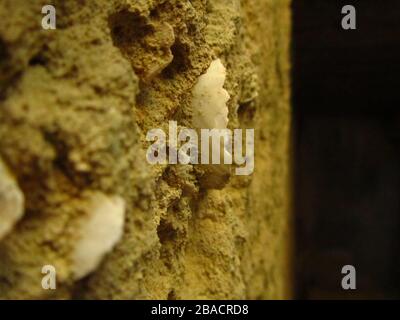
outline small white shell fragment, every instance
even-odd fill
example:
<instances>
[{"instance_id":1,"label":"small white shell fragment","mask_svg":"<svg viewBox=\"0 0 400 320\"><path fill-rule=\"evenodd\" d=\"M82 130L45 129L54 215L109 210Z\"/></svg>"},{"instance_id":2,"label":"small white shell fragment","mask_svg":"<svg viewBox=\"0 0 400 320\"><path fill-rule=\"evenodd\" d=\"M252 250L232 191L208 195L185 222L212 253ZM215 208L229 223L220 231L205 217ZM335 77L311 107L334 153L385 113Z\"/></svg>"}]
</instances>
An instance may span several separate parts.
<instances>
[{"instance_id":1,"label":"small white shell fragment","mask_svg":"<svg viewBox=\"0 0 400 320\"><path fill-rule=\"evenodd\" d=\"M73 263L73 275L75 280L81 279L95 270L99 265L106 254L112 250L115 245L120 239L123 233L123 229L125 216L125 202L120 196L108 196L99 192L90 194L87 207L83 209L87 211L87 215L81 223L80 232L80 237L75 246L72 257Z\"/></svg>"},{"instance_id":2,"label":"small white shell fragment","mask_svg":"<svg viewBox=\"0 0 400 320\"><path fill-rule=\"evenodd\" d=\"M24 195L13 176L10 173L6 166L0 158L0 240L6 236L10 232L14 226L23 215L24 213Z\"/></svg>"},{"instance_id":3,"label":"small white shell fragment","mask_svg":"<svg viewBox=\"0 0 400 320\"><path fill-rule=\"evenodd\" d=\"M230 97L227 91L223 87L226 76L226 70L220 59L215 59L210 65L206 72L198 78L198 80L192 91L193 125L199 129L223 129L227 127L228 121L228 108L226 104Z\"/></svg>"}]
</instances>

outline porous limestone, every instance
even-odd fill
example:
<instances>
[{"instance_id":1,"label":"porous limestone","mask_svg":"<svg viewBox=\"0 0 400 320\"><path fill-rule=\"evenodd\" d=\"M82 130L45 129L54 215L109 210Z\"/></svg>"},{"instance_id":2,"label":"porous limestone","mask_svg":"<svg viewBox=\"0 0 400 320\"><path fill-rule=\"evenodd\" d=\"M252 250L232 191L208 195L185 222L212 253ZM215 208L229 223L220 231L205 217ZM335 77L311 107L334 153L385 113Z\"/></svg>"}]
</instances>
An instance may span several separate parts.
<instances>
[{"instance_id":1,"label":"porous limestone","mask_svg":"<svg viewBox=\"0 0 400 320\"><path fill-rule=\"evenodd\" d=\"M290 296L289 250L290 244L290 83L289 78L290 0L85 0L53 0L52 4L57 10L57 30L43 30L41 7L49 3L45 0L1 0L0 7L0 154L25 196L25 214L0 242L0 299L247 299L282 298ZM180 128L255 128L255 170L251 176L231 176L224 166L149 164L146 159L145 135L152 128L161 128L167 133L169 121L176 121ZM53 265L57 273L57 290L42 290L43 265ZM98 235L96 227L107 235L94 256L85 255ZM115 195L125 201L125 217L121 239L122 202L113 200Z\"/></svg>"}]
</instances>

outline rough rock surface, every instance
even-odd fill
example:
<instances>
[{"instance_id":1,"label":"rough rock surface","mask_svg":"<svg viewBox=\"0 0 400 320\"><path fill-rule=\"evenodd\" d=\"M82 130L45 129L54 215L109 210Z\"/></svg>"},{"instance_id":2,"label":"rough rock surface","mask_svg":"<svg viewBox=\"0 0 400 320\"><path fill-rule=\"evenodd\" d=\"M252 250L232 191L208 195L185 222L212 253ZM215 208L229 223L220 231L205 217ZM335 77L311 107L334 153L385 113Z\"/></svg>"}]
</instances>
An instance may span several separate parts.
<instances>
[{"instance_id":1,"label":"rough rock surface","mask_svg":"<svg viewBox=\"0 0 400 320\"><path fill-rule=\"evenodd\" d=\"M52 0L57 10L57 30L41 29L41 7L49 1L1 0L0 8L0 155L15 177L25 197L25 216L0 243L0 298L180 299L283 298L289 295L290 210L289 169L290 132L289 87L289 55L290 17L289 0L85 0ZM176 120L180 126L191 127L191 91L198 78L217 57L228 70L224 88L229 92L229 128L255 128L255 172L249 177L233 176L221 191L214 188L218 184L209 168L187 165L149 165L146 161L144 136L150 128L167 128L168 120ZM72 256L85 195L88 190L121 197L126 205L124 235L93 273L78 281L74 281ZM57 270L57 290L45 290L41 288L42 265L52 264Z\"/></svg>"}]
</instances>

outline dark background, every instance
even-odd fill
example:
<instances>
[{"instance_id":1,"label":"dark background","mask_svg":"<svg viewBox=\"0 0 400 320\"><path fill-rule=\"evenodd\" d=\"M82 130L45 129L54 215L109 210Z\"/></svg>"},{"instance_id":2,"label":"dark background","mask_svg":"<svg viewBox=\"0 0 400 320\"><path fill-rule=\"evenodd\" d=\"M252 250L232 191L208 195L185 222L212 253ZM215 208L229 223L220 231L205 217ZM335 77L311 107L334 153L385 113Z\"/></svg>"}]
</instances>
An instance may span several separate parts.
<instances>
[{"instance_id":1,"label":"dark background","mask_svg":"<svg viewBox=\"0 0 400 320\"><path fill-rule=\"evenodd\" d=\"M295 178L296 256L295 263L297 284L296 298L400 298L400 61L400 0L360 0L356 1L320 0L293 0L293 102L295 118L295 155L294 160ZM357 273L357 289L345 291L341 287L341 268L348 263L355 266ZM355 6L357 13L357 30L343 30L341 26L342 15L341 10L346 3Z\"/></svg>"}]
</instances>

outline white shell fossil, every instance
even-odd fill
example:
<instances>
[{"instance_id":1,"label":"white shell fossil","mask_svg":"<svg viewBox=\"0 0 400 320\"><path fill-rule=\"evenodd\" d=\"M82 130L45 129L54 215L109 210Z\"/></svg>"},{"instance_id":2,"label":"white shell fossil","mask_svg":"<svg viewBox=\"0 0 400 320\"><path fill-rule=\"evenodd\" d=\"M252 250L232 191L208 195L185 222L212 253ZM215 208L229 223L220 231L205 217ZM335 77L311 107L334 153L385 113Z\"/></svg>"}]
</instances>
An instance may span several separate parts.
<instances>
[{"instance_id":1,"label":"white shell fossil","mask_svg":"<svg viewBox=\"0 0 400 320\"><path fill-rule=\"evenodd\" d=\"M229 110L226 104L230 98L229 94L223 87L226 77L226 70L220 59L213 60L206 72L199 77L197 82L192 91L192 95L193 123L194 127L198 129L226 129L228 124L228 116ZM224 147L223 152L225 158L230 158L231 156L230 152ZM212 158L219 156L212 154ZM213 135L217 135L219 133L213 133Z\"/></svg>"},{"instance_id":2,"label":"white shell fossil","mask_svg":"<svg viewBox=\"0 0 400 320\"><path fill-rule=\"evenodd\" d=\"M72 257L73 263L73 275L75 280L81 279L96 269L105 255L112 250L115 245L120 239L123 233L124 220L125 216L125 202L120 196L108 196L99 192L93 192L89 197L85 210L87 215L81 223L80 230L80 237L75 246Z\"/></svg>"},{"instance_id":3,"label":"white shell fossil","mask_svg":"<svg viewBox=\"0 0 400 320\"><path fill-rule=\"evenodd\" d=\"M228 123L228 108L226 104L230 97L227 91L223 87L226 76L226 70L220 59L213 60L205 73L199 77L197 82L192 91L193 125L197 128L202 129L211 128L222 129L226 128Z\"/></svg>"},{"instance_id":4,"label":"white shell fossil","mask_svg":"<svg viewBox=\"0 0 400 320\"><path fill-rule=\"evenodd\" d=\"M17 183L13 176L10 173L6 166L0 158L0 240L4 237L11 231L13 227L17 222L23 215L24 211L24 196Z\"/></svg>"}]
</instances>

